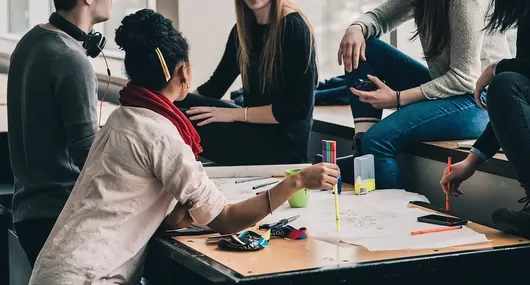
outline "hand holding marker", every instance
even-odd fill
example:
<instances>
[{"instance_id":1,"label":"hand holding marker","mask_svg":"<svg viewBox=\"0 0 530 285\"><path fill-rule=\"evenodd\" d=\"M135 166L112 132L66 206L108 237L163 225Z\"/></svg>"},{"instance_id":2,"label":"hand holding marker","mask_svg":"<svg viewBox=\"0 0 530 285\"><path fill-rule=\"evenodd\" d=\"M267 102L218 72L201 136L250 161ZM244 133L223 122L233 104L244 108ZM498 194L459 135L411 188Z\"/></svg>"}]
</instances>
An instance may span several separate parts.
<instances>
[{"instance_id":1,"label":"hand holding marker","mask_svg":"<svg viewBox=\"0 0 530 285\"><path fill-rule=\"evenodd\" d=\"M335 164L337 163L336 158L336 141L323 140L322 142L323 160L326 162ZM338 188L336 183L333 190L335 203L336 225L337 232L338 231L340 231L340 219L339 202L338 195L339 193Z\"/></svg>"}]
</instances>

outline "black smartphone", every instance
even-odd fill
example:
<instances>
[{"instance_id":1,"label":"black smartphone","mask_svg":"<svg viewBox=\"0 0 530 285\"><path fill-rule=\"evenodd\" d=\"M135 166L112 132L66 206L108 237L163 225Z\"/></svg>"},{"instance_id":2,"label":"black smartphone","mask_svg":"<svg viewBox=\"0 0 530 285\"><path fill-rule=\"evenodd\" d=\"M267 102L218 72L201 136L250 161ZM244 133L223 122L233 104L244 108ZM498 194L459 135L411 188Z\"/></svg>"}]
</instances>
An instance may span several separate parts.
<instances>
[{"instance_id":1,"label":"black smartphone","mask_svg":"<svg viewBox=\"0 0 530 285\"><path fill-rule=\"evenodd\" d=\"M420 222L439 225L450 226L456 226L463 225L467 224L468 221L463 219L450 217L443 216L439 215L431 214L430 215L422 216L423 217L418 217L418 221Z\"/></svg>"},{"instance_id":2,"label":"black smartphone","mask_svg":"<svg viewBox=\"0 0 530 285\"><path fill-rule=\"evenodd\" d=\"M363 91L374 91L378 89L378 88L374 83L369 80L359 79L358 79L354 82L353 86L355 89Z\"/></svg>"}]
</instances>

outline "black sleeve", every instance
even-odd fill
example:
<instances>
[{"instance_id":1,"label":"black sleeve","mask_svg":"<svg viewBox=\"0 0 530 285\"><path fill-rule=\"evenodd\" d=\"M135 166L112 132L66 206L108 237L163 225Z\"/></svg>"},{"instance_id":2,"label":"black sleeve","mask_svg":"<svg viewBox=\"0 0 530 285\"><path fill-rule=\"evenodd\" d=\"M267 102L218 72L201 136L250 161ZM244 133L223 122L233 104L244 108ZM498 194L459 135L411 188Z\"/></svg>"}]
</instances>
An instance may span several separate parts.
<instances>
[{"instance_id":1,"label":"black sleeve","mask_svg":"<svg viewBox=\"0 0 530 285\"><path fill-rule=\"evenodd\" d=\"M512 59L504 59L498 63L495 70L496 74L509 71L519 73L526 76L530 78L530 39L528 36L530 32L530 16L521 21L521 23L518 27L517 36L517 57Z\"/></svg>"},{"instance_id":2,"label":"black sleeve","mask_svg":"<svg viewBox=\"0 0 530 285\"><path fill-rule=\"evenodd\" d=\"M494 156L498 152L500 148L500 144L492 127L490 122L483 133L477 140L472 148L479 150L482 155L478 154L482 159L486 160Z\"/></svg>"},{"instance_id":3,"label":"black sleeve","mask_svg":"<svg viewBox=\"0 0 530 285\"><path fill-rule=\"evenodd\" d=\"M274 92L272 102L272 111L275 118L280 124L290 124L295 122L304 120L311 116L314 104L314 91L316 86L317 72L315 57L315 50L311 43L312 43L310 30L303 20L297 17L286 17L284 37L284 41L282 49L283 55L282 61L283 73L283 83L284 89Z\"/></svg>"},{"instance_id":4,"label":"black sleeve","mask_svg":"<svg viewBox=\"0 0 530 285\"><path fill-rule=\"evenodd\" d=\"M496 74L500 74L499 73L511 71L512 72L516 72L530 78L530 58L514 58L512 59L505 59L500 61L497 65L495 70Z\"/></svg>"},{"instance_id":5,"label":"black sleeve","mask_svg":"<svg viewBox=\"0 0 530 285\"><path fill-rule=\"evenodd\" d=\"M237 57L237 30L235 25L229 36L223 56L219 64L213 74L208 81L198 88L199 94L210 97L221 99L240 73Z\"/></svg>"}]
</instances>

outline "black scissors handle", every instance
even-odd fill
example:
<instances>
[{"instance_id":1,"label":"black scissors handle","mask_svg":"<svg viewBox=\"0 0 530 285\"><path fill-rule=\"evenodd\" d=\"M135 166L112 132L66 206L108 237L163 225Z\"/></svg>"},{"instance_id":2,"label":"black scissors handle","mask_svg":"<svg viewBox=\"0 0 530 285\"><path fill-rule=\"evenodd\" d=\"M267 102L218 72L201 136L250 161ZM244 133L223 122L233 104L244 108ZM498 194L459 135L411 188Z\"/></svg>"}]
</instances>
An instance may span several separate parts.
<instances>
[{"instance_id":1,"label":"black scissors handle","mask_svg":"<svg viewBox=\"0 0 530 285\"><path fill-rule=\"evenodd\" d=\"M279 221L274 223L269 223L260 225L259 228L261 230L267 230L276 227L280 226L284 226L289 223L287 219L283 219Z\"/></svg>"},{"instance_id":2,"label":"black scissors handle","mask_svg":"<svg viewBox=\"0 0 530 285\"><path fill-rule=\"evenodd\" d=\"M295 220L300 216L298 215L288 218L282 219L280 221L272 223L263 224L259 226L259 229L262 230L266 230L277 227L283 227Z\"/></svg>"}]
</instances>

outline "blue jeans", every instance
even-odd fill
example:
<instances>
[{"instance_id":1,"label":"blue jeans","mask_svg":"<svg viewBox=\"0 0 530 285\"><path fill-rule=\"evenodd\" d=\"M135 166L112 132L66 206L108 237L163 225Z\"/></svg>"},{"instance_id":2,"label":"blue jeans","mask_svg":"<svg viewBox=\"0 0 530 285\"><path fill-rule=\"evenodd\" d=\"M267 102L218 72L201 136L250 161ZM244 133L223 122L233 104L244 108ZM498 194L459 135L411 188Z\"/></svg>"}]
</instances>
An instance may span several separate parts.
<instances>
[{"instance_id":1,"label":"blue jeans","mask_svg":"<svg viewBox=\"0 0 530 285\"><path fill-rule=\"evenodd\" d=\"M476 139L484 131L489 120L487 112L479 108L475 102L472 93L443 99L423 101L403 107L389 116L377 123L364 134L361 144L363 154L373 154L375 159L376 183L377 189L405 189L402 173L396 159L397 155L405 149L421 142L468 139ZM368 74L376 76L385 81L388 86L395 90L404 90L416 87L431 80L428 68L391 46L376 38L366 40L366 62L362 62L359 68L346 76L348 88L359 78L366 79ZM382 115L382 110L377 110L369 104L360 102L358 97L350 92L349 96L351 108L354 118L373 118L380 119Z\"/></svg>"}]
</instances>

